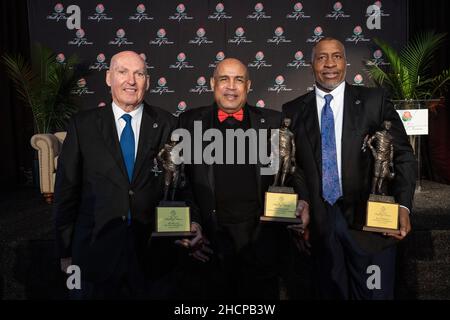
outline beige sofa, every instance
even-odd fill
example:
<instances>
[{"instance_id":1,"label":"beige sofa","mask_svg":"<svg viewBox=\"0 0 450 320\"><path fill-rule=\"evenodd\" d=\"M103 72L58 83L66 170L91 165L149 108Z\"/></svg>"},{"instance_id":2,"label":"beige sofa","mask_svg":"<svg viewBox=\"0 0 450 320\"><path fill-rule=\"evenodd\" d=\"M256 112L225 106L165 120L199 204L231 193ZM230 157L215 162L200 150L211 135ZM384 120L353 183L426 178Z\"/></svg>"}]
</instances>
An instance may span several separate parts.
<instances>
[{"instance_id":1,"label":"beige sofa","mask_svg":"<svg viewBox=\"0 0 450 320\"><path fill-rule=\"evenodd\" d=\"M66 132L57 132L54 134L35 134L30 140L32 147L38 151L39 167L40 190L48 204L52 203L54 190L55 176L58 158L62 144L66 136Z\"/></svg>"}]
</instances>

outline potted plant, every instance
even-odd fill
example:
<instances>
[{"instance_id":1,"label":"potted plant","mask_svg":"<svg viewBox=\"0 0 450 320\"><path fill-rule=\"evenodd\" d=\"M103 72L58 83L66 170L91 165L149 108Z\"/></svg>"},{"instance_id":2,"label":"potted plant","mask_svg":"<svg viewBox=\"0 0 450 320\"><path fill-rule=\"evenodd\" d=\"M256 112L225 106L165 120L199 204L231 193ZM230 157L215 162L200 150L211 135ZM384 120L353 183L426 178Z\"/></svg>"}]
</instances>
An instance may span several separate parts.
<instances>
[{"instance_id":1,"label":"potted plant","mask_svg":"<svg viewBox=\"0 0 450 320\"><path fill-rule=\"evenodd\" d=\"M13 82L19 98L31 109L34 122L34 132L37 134L49 134L58 131L64 130L66 122L78 109L76 97L74 91L77 87L77 81L87 73L78 66L78 57L72 56L67 59L63 59L61 54L58 56L49 49L39 44L32 46L31 55L31 59L29 62L20 55L2 54L2 61L6 68L7 73ZM42 186L42 178L40 178L40 167L37 153L33 165L33 178L35 187Z\"/></svg>"},{"instance_id":2,"label":"potted plant","mask_svg":"<svg viewBox=\"0 0 450 320\"><path fill-rule=\"evenodd\" d=\"M367 62L367 70L370 77L374 81L377 86L383 86L389 90L394 100L426 100L441 97L447 88L450 82L450 69L443 70L439 75L432 75L431 69L434 57L436 52L445 41L446 34L438 34L432 31L419 34L410 41L398 52L392 47L384 41L375 38L374 41L381 49L389 64L386 68L381 67L375 63L371 62Z\"/></svg>"},{"instance_id":3,"label":"potted plant","mask_svg":"<svg viewBox=\"0 0 450 320\"><path fill-rule=\"evenodd\" d=\"M433 60L437 51L445 42L446 33L436 33L432 30L427 32L419 33L398 52L391 46L378 38L373 40L380 48L389 64L384 66L380 66L373 62L367 62L367 71L370 77L377 86L386 88L392 96L394 103L398 109L416 109L418 105L425 106L431 110L435 110L436 104L444 104L444 95L450 83L450 68L442 70L439 74L432 74ZM415 151L416 141L416 136L410 136L410 142ZM420 162L420 143L418 143L418 149L417 154ZM419 165L419 182L420 180L420 163Z\"/></svg>"},{"instance_id":4,"label":"potted plant","mask_svg":"<svg viewBox=\"0 0 450 320\"><path fill-rule=\"evenodd\" d=\"M78 110L75 96L72 91L77 88L77 81L83 76L83 72L78 68L78 59L75 55L62 62L51 50L37 43L31 50L31 61L27 61L20 55L4 54L2 57L7 73L13 82L19 97L25 104L31 108L33 116L35 129L35 133L49 133L54 131L63 129L66 121Z\"/></svg>"}]
</instances>

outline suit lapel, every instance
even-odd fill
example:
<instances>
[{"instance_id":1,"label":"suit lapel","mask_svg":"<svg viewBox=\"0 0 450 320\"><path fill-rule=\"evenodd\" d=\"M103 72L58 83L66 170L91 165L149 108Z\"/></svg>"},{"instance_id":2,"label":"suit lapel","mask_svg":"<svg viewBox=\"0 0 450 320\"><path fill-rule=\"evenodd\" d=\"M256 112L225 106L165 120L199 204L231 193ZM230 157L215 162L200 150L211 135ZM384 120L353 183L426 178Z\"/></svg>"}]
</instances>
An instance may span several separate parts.
<instances>
[{"instance_id":1,"label":"suit lapel","mask_svg":"<svg viewBox=\"0 0 450 320\"><path fill-rule=\"evenodd\" d=\"M133 181L137 178L141 170L151 148L155 143L155 139L160 136L160 130L162 130L162 124L158 123L157 114L151 110L151 107L144 103L144 107L141 122L139 138L137 154L133 174Z\"/></svg>"},{"instance_id":2,"label":"suit lapel","mask_svg":"<svg viewBox=\"0 0 450 320\"><path fill-rule=\"evenodd\" d=\"M345 85L344 103L343 126L341 144L342 144L341 157L342 182L344 195L346 190L349 190L348 185L352 180L352 169L357 168L357 163L352 163L351 159L354 159L351 154L359 151L361 147L360 142L360 137L356 132L356 126L359 120L360 112L363 103L359 96L359 95L355 88L347 84Z\"/></svg>"},{"instance_id":3,"label":"suit lapel","mask_svg":"<svg viewBox=\"0 0 450 320\"><path fill-rule=\"evenodd\" d=\"M214 104L211 108L206 108L201 116L202 128L202 134L207 130L213 127L214 119L215 114L216 116L216 108ZM214 195L215 185L214 176L213 165L204 164L206 170L207 178L209 185L213 195ZM203 141L203 138L202 141L202 153L208 143L207 141Z\"/></svg>"},{"instance_id":4,"label":"suit lapel","mask_svg":"<svg viewBox=\"0 0 450 320\"><path fill-rule=\"evenodd\" d=\"M124 177L128 182L128 177L124 162L120 145L117 132L114 116L111 104L109 107L105 107L99 112L97 120L97 125L99 130L108 149L115 161L117 165L120 169Z\"/></svg>"},{"instance_id":5,"label":"suit lapel","mask_svg":"<svg viewBox=\"0 0 450 320\"><path fill-rule=\"evenodd\" d=\"M322 168L321 158L322 160L321 151L321 138L320 129L318 121L317 110L317 105L315 97L315 93L313 90L304 100L305 106L303 114L303 122L305 125L305 130L307 134L308 139L312 148L318 171L321 177L322 175ZM298 151L301 152L301 150Z\"/></svg>"},{"instance_id":6,"label":"suit lapel","mask_svg":"<svg viewBox=\"0 0 450 320\"><path fill-rule=\"evenodd\" d=\"M247 108L249 117L250 127L256 130L257 132L258 146L258 150L260 145L259 140L259 134L258 136L259 129L267 129L267 122L260 111L256 108L247 106L244 108ZM262 194L261 179L261 164L259 160L258 160L255 166L256 172L255 171L256 176L257 190L258 198L261 205L263 201L260 196ZM267 133L270 135L270 132Z\"/></svg>"}]
</instances>

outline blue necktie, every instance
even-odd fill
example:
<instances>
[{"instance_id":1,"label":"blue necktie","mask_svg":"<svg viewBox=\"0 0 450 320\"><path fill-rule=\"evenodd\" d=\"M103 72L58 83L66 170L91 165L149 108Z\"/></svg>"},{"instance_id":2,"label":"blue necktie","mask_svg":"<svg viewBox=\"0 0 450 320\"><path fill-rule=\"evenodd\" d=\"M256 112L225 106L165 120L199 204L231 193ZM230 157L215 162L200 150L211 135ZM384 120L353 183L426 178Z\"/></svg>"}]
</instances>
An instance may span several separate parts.
<instances>
[{"instance_id":1,"label":"blue necktie","mask_svg":"<svg viewBox=\"0 0 450 320\"><path fill-rule=\"evenodd\" d=\"M130 183L131 182L133 173L135 156L135 144L134 133L131 125L131 121L132 117L128 114L124 114L121 118L125 120L126 124L121 134L120 141L121 148L122 152Z\"/></svg>"},{"instance_id":2,"label":"blue necktie","mask_svg":"<svg viewBox=\"0 0 450 320\"><path fill-rule=\"evenodd\" d=\"M321 131L322 153L322 190L325 201L332 205L340 198L341 194L338 172L336 148L335 135L334 118L330 103L334 96L328 94L324 96L325 100L325 104L322 110L321 117Z\"/></svg>"},{"instance_id":3,"label":"blue necktie","mask_svg":"<svg viewBox=\"0 0 450 320\"><path fill-rule=\"evenodd\" d=\"M131 125L131 121L132 117L128 114L124 114L121 118L125 120L126 124L121 134L120 140L121 150L122 148L122 153L125 163L129 180L131 183L133 173L135 156L135 144L134 133ZM131 223L131 212L129 209L127 220L128 225L132 224Z\"/></svg>"}]
</instances>

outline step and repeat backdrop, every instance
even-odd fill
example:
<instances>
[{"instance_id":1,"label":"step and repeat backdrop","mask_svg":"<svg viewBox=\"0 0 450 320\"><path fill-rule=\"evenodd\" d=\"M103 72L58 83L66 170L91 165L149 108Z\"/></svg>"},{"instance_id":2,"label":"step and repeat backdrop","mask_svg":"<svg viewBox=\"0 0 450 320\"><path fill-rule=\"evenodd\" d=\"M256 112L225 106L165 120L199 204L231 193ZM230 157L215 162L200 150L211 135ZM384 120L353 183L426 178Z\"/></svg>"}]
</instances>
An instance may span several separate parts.
<instances>
[{"instance_id":1,"label":"step and repeat backdrop","mask_svg":"<svg viewBox=\"0 0 450 320\"><path fill-rule=\"evenodd\" d=\"M151 86L145 98L147 102L161 107L177 115L185 110L212 103L212 95L209 80L217 63L227 57L234 57L241 60L248 66L252 85L249 102L260 107L280 109L282 104L312 89L314 83L310 63L312 45L323 37L332 36L342 41L346 46L348 63L347 82L356 85L372 85L364 70L367 60L382 65L387 63L372 39L376 37L385 40L397 48L405 44L407 37L407 0L368 1L354 0L348 1L310 0L305 1L275 0L256 1L250 0L232 0L214 1L210 0L160 1L107 1L75 0L69 1L29 0L29 22L31 43L38 42L56 51L58 61L62 63L72 54L77 54L81 60L91 71L88 76L79 80L76 92L79 96L82 109L101 107L111 102L110 93L105 83L105 75L111 56L122 50L133 50L141 54L145 60L151 79Z\"/></svg>"}]
</instances>

